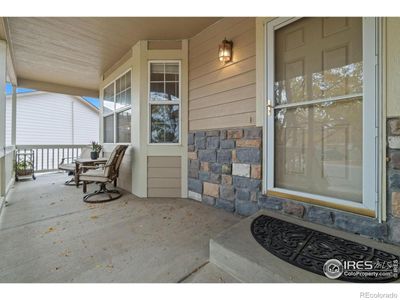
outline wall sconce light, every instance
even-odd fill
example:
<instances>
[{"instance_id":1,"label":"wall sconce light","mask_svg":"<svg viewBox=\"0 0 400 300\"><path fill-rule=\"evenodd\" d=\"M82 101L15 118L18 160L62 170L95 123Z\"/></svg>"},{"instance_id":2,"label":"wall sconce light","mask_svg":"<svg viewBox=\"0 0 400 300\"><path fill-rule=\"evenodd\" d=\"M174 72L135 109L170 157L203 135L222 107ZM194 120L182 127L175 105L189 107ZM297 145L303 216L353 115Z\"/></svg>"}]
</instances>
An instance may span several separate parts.
<instances>
[{"instance_id":1,"label":"wall sconce light","mask_svg":"<svg viewBox=\"0 0 400 300\"><path fill-rule=\"evenodd\" d=\"M226 37L219 46L219 60L222 62L226 63L231 61L232 59L232 52L233 42L231 41L226 40Z\"/></svg>"}]
</instances>

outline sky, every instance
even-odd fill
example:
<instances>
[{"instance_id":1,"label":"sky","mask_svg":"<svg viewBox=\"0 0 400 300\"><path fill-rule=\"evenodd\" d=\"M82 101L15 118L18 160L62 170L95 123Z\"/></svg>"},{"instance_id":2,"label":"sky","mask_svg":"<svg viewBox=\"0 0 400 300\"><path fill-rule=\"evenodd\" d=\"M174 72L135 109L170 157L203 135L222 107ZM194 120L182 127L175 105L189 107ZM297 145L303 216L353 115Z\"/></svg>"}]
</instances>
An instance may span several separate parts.
<instances>
[{"instance_id":1,"label":"sky","mask_svg":"<svg viewBox=\"0 0 400 300\"><path fill-rule=\"evenodd\" d=\"M97 98L86 97L82 97L84 100L98 108L99 108L99 99ZM31 92L35 90L23 88L17 88L17 94ZM11 95L12 93L12 85L9 83L7 83L6 86L6 95Z\"/></svg>"}]
</instances>

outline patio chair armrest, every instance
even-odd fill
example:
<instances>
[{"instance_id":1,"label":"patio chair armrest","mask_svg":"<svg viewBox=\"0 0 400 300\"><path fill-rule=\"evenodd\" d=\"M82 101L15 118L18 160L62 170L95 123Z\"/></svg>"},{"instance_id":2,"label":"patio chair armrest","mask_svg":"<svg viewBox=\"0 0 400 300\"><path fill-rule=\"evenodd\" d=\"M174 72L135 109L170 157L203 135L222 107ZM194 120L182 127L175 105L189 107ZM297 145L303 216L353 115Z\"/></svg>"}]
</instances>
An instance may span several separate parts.
<instances>
[{"instance_id":1,"label":"patio chair armrest","mask_svg":"<svg viewBox=\"0 0 400 300\"><path fill-rule=\"evenodd\" d=\"M63 164L65 161L66 160L72 159L72 157L62 157L61 160L60 164Z\"/></svg>"},{"instance_id":2,"label":"patio chair armrest","mask_svg":"<svg viewBox=\"0 0 400 300\"><path fill-rule=\"evenodd\" d=\"M97 169L104 168L104 163L97 163L99 164L91 165L85 165L80 167L80 169L86 170L93 169Z\"/></svg>"},{"instance_id":3,"label":"patio chair armrest","mask_svg":"<svg viewBox=\"0 0 400 300\"><path fill-rule=\"evenodd\" d=\"M101 166L97 165L86 165L81 167L83 169L97 169Z\"/></svg>"}]
</instances>

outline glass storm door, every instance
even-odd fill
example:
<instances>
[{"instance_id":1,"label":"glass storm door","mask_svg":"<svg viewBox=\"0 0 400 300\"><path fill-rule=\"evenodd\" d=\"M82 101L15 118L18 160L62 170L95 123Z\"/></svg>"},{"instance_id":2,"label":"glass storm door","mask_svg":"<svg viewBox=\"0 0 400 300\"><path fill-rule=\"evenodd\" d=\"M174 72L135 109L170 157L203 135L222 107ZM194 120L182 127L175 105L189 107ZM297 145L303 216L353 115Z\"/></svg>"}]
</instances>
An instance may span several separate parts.
<instances>
[{"instance_id":1,"label":"glass storm door","mask_svg":"<svg viewBox=\"0 0 400 300\"><path fill-rule=\"evenodd\" d=\"M371 216L374 212L377 193L375 181L376 167L376 150L375 139L376 129L374 108L375 104L375 38L374 19L362 18L346 18L278 18L269 23L267 32L268 48L267 153L267 191L273 195L291 195L293 199L310 199L325 203L329 206L359 208Z\"/></svg>"}]
</instances>

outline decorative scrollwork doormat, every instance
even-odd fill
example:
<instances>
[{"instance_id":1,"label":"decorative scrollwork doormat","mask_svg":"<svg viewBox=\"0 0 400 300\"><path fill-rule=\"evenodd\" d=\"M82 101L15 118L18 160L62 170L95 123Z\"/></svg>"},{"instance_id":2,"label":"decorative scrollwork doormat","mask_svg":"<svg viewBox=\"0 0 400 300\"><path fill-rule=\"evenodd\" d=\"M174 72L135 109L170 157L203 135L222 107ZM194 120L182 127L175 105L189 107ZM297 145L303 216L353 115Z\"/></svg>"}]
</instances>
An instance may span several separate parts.
<instances>
[{"instance_id":1,"label":"decorative scrollwork doormat","mask_svg":"<svg viewBox=\"0 0 400 300\"><path fill-rule=\"evenodd\" d=\"M327 234L265 215L260 215L251 223L251 232L256 241L272 254L293 265L314 273L325 276L324 269L324 264L331 259L336 259L345 265L343 271L338 279L340 280L354 282L388 282L397 280L398 270L399 256ZM359 274L353 272L346 275L346 269L349 261L369 261L373 263L359 263L358 267L364 270ZM378 277L373 271L383 271ZM353 262L350 266L350 271L354 269Z\"/></svg>"}]
</instances>

